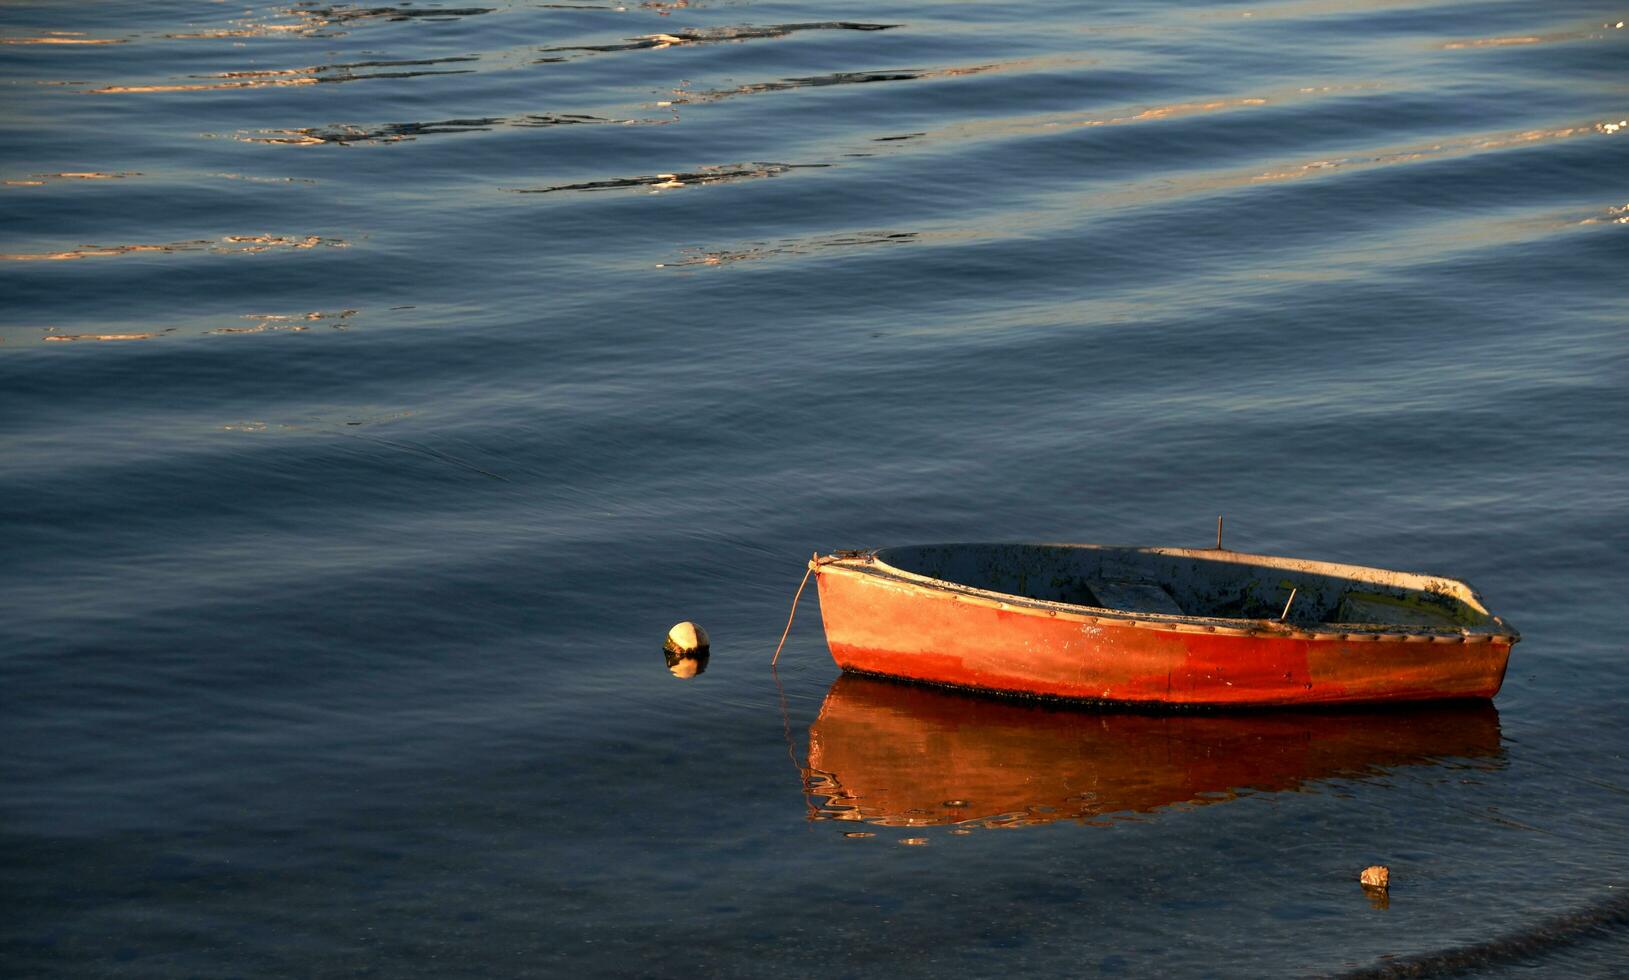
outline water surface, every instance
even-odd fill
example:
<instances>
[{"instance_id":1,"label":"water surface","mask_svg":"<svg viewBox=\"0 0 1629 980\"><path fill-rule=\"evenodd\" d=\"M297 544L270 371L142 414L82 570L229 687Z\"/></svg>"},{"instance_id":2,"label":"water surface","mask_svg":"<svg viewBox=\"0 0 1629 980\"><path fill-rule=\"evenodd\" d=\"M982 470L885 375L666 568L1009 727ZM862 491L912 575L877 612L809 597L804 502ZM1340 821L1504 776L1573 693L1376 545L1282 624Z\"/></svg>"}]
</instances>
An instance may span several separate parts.
<instances>
[{"instance_id":1,"label":"water surface","mask_svg":"<svg viewBox=\"0 0 1629 980\"><path fill-rule=\"evenodd\" d=\"M741 2L68 5L28 0L0 5L0 651L4 961L22 976L870 975L1323 975L1382 970L1607 973L1629 953L1629 691L1618 612L1629 586L1627 259L1629 255L1629 11L1609 4L1358 0L1140 5ZM1495 706L1398 714L1146 720L838 682L808 594L776 676L766 666L811 551L951 540L1060 540L1204 546L1223 512L1231 546L1466 578L1524 635ZM707 670L685 682L664 670L660 638L679 619L699 620L715 639ZM1376 908L1355 879L1372 862L1393 868L1390 903Z\"/></svg>"}]
</instances>

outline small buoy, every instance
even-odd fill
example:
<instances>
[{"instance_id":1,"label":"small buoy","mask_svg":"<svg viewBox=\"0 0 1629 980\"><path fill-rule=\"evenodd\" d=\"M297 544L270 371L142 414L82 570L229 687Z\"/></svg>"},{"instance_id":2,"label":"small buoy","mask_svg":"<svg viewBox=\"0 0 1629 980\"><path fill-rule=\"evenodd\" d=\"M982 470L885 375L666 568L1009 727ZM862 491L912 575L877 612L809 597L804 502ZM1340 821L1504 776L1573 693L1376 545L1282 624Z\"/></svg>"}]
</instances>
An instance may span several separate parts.
<instances>
[{"instance_id":1,"label":"small buoy","mask_svg":"<svg viewBox=\"0 0 1629 980\"><path fill-rule=\"evenodd\" d=\"M708 651L710 646L708 634L701 626L689 621L683 621L672 627L668 633L664 645L665 651L681 654L694 654Z\"/></svg>"},{"instance_id":2,"label":"small buoy","mask_svg":"<svg viewBox=\"0 0 1629 980\"><path fill-rule=\"evenodd\" d=\"M693 622L684 621L671 628L664 642L664 653L668 668L675 677L688 680L705 671L710 655L710 644L708 635L704 629Z\"/></svg>"},{"instance_id":3,"label":"small buoy","mask_svg":"<svg viewBox=\"0 0 1629 980\"><path fill-rule=\"evenodd\" d=\"M1384 866L1376 865L1365 868L1360 874L1360 884L1367 889L1387 890L1389 886L1389 869Z\"/></svg>"}]
</instances>

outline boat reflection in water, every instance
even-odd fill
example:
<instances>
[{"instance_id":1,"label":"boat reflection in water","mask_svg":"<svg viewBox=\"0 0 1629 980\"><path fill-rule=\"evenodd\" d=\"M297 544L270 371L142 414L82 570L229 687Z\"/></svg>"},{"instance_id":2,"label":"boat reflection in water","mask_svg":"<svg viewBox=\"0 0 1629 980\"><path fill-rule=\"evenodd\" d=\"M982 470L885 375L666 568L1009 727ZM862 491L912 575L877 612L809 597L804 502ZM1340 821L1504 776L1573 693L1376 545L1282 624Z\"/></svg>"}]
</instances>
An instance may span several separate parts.
<instances>
[{"instance_id":1,"label":"boat reflection in water","mask_svg":"<svg viewBox=\"0 0 1629 980\"><path fill-rule=\"evenodd\" d=\"M1176 804L1209 804L1254 791L1292 791L1320 780L1373 776L1395 767L1435 764L1444 759L1497 760L1502 756L1498 715L1490 701L1362 711L1147 714L1121 713L979 697L847 674L834 683L811 730L805 789L811 798L811 818L866 822L886 826L1024 826L1066 820L1088 823Z\"/></svg>"}]
</instances>

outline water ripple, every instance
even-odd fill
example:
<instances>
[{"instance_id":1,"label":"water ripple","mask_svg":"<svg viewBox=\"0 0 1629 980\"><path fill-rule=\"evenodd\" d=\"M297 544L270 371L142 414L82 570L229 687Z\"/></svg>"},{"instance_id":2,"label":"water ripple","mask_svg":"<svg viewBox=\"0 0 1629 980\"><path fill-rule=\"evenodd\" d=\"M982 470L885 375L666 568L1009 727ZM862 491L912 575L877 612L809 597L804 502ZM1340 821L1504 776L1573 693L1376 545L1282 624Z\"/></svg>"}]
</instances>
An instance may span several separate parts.
<instances>
[{"instance_id":1,"label":"water ripple","mask_svg":"<svg viewBox=\"0 0 1629 980\"><path fill-rule=\"evenodd\" d=\"M657 268L717 267L747 261L759 261L771 258L808 255L827 249L906 244L921 239L921 233L911 232L867 231L798 239L787 239L776 242L754 242L723 249L685 248L679 259L657 264Z\"/></svg>"},{"instance_id":2,"label":"water ripple","mask_svg":"<svg viewBox=\"0 0 1629 980\"><path fill-rule=\"evenodd\" d=\"M532 189L515 189L515 193L541 194L562 191L598 191L647 187L655 190L672 189L689 186L700 186L776 176L797 169L829 168L832 164L738 163L706 166L693 171L665 173L564 184Z\"/></svg>"},{"instance_id":3,"label":"water ripple","mask_svg":"<svg viewBox=\"0 0 1629 980\"><path fill-rule=\"evenodd\" d=\"M586 125L615 125L628 126L665 125L676 121L671 118L611 118L584 114L538 113L504 117L473 117L420 122L387 123L371 127L352 125L263 130L237 134L233 138L250 143L306 146L374 143L385 144L411 141L423 136L480 132L487 132L500 128L529 129Z\"/></svg>"},{"instance_id":4,"label":"water ripple","mask_svg":"<svg viewBox=\"0 0 1629 980\"><path fill-rule=\"evenodd\" d=\"M348 32L339 28L370 22L410 22L445 23L494 12L496 8L475 7L459 8L418 7L404 5L369 7L350 5L319 7L297 4L291 8L277 9L272 14L272 18L293 18L293 21L261 20L246 18L235 20L232 27L184 32L171 32L160 35L164 39L189 40L290 36L325 38L343 37Z\"/></svg>"},{"instance_id":5,"label":"water ripple","mask_svg":"<svg viewBox=\"0 0 1629 980\"><path fill-rule=\"evenodd\" d=\"M61 181L87 181L120 180L132 177L140 177L144 174L135 171L113 172L71 172L35 173L26 178L6 179L0 182L7 186L43 186L49 183Z\"/></svg>"},{"instance_id":6,"label":"water ripple","mask_svg":"<svg viewBox=\"0 0 1629 980\"><path fill-rule=\"evenodd\" d=\"M678 46L717 43L733 43L762 39L783 38L799 32L837 30L871 32L890 30L903 25L832 21L828 22L798 23L759 27L749 26L706 28L670 33L659 33L634 37L620 43L565 46L542 49L546 51L583 51L601 53L667 48Z\"/></svg>"},{"instance_id":7,"label":"water ripple","mask_svg":"<svg viewBox=\"0 0 1629 980\"><path fill-rule=\"evenodd\" d=\"M1494 37L1459 40L1443 43L1440 47L1445 50L1522 46L1583 40L1598 40L1608 37L1608 31L1621 30L1626 26L1624 20L1600 25L1600 30L1577 30L1527 35Z\"/></svg>"},{"instance_id":8,"label":"water ripple","mask_svg":"<svg viewBox=\"0 0 1629 980\"><path fill-rule=\"evenodd\" d=\"M283 87L382 79L402 79L429 76L468 74L474 69L422 71L356 71L362 68L408 67L478 61L476 56L456 56L430 59L404 60L379 60L286 69L262 69L229 71L208 75L191 77L211 80L197 83L114 84L82 90L85 94L163 93Z\"/></svg>"},{"instance_id":9,"label":"water ripple","mask_svg":"<svg viewBox=\"0 0 1629 980\"><path fill-rule=\"evenodd\" d=\"M750 83L726 89L691 89L682 87L672 90L675 98L657 103L662 106L717 102L734 97L809 88L897 81L910 81L969 76L1009 67L1005 65L987 64L973 66L937 69L903 69L836 72L822 75L789 78L767 82Z\"/></svg>"},{"instance_id":10,"label":"water ripple","mask_svg":"<svg viewBox=\"0 0 1629 980\"><path fill-rule=\"evenodd\" d=\"M141 253L169 253L206 252L218 254L253 254L276 250L303 250L319 248L348 248L351 244L341 239L318 236L232 235L216 240L203 239L157 244L130 244L110 246L88 245L61 251L37 253L0 253L0 261L59 261L122 256Z\"/></svg>"}]
</instances>

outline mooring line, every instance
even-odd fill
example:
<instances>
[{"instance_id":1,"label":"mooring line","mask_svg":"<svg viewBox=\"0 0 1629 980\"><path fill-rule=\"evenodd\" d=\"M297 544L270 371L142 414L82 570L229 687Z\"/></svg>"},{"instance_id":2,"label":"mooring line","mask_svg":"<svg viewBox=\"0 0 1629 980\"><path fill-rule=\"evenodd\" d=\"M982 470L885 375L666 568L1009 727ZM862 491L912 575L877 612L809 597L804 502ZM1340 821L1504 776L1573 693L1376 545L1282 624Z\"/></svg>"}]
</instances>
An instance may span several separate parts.
<instances>
[{"instance_id":1,"label":"mooring line","mask_svg":"<svg viewBox=\"0 0 1629 980\"><path fill-rule=\"evenodd\" d=\"M795 594L788 621L772 658L771 664L772 668L777 664L779 655L785 643L791 629L800 598L810 576L814 572L815 564L819 558L818 551L812 555L810 564Z\"/></svg>"},{"instance_id":2,"label":"mooring line","mask_svg":"<svg viewBox=\"0 0 1629 980\"><path fill-rule=\"evenodd\" d=\"M789 758L799 775L800 786L808 812L808 819L813 820L818 819L819 810L809 793L809 776L810 770L806 764L798 761L795 745L791 730L789 714L785 693L777 671L772 667L772 675L777 691L783 726L783 735Z\"/></svg>"}]
</instances>

